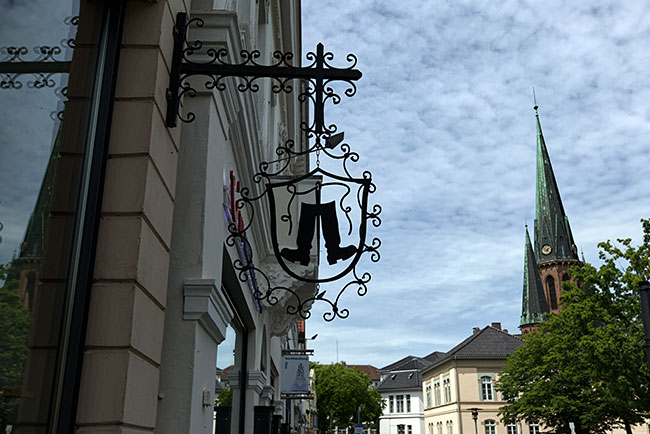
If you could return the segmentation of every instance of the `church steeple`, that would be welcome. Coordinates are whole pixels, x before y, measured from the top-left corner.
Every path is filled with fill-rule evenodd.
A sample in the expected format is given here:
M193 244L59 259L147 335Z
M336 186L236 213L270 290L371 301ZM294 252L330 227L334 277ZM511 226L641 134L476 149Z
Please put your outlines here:
M568 219L564 210L546 146L538 114L538 106L535 105L537 137L536 197L536 213L534 225L534 234L535 252L537 260L540 264L551 261L560 260L578 260L577 250L574 241Z
M549 310L547 302L534 253L527 226L526 225L525 236L524 270L523 285L522 313L519 327L523 333L527 333L537 325L545 321L544 316Z

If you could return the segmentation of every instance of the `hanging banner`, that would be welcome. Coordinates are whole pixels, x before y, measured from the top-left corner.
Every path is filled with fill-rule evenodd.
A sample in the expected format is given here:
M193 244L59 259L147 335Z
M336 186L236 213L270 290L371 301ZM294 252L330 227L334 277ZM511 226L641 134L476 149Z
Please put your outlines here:
M310 393L309 376L309 355L283 355L282 362L283 366L282 373L281 395L307 395Z

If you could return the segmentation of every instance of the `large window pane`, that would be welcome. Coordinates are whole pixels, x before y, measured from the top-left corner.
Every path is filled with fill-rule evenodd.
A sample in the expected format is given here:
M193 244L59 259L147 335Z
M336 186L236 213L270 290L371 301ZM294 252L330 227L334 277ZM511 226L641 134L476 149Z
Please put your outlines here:
M101 1L88 6L85 2L37 0L2 1L0 20L0 120L0 245L0 389L0 432L16 432L22 427L29 427L29 432L45 432L51 424L58 394L66 327L78 256L89 253L77 250L79 235L78 228L83 209L85 171L92 144L90 128L92 124L98 33L101 29L103 6Z

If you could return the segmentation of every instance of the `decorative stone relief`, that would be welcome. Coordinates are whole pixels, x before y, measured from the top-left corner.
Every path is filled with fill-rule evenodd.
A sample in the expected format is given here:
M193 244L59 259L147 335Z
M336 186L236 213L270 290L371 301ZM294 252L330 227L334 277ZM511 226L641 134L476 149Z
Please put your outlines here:
M277 262L274 256L270 255L264 261L261 268L263 269L270 281L271 285L278 287L285 287L296 293L301 300L311 299L316 293L316 284L297 280L288 275ZM297 305L297 300L291 292L287 291L278 291L278 302L272 305L266 300L262 301L265 310L269 311L271 318L271 329L270 331L272 336L285 336L290 327L296 319L294 315L287 314L287 307L291 305ZM295 265L292 269L303 278L314 278L317 271L317 266L305 266ZM315 255L310 255L310 264L318 264L318 257ZM312 303L305 307L309 309Z

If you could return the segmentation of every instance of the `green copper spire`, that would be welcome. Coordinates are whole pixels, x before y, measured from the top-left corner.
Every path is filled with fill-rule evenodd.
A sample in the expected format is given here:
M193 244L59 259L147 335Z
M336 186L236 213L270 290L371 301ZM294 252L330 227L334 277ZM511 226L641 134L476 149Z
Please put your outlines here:
M541 128L537 105L535 105L537 133L537 157L536 180L536 215L534 225L534 232L535 252L538 262L542 263L555 260L567 259L578 260L577 251L573 238L568 219L564 210Z
M548 304L546 300L533 249L530 239L528 228L526 227L523 288L522 311L520 327L531 325L540 324L545 320L543 315L549 312Z

